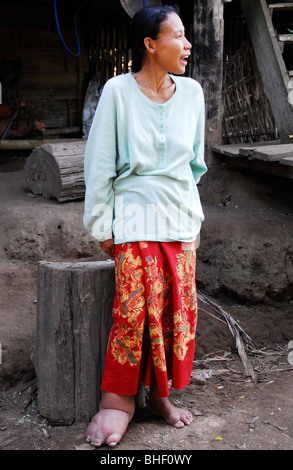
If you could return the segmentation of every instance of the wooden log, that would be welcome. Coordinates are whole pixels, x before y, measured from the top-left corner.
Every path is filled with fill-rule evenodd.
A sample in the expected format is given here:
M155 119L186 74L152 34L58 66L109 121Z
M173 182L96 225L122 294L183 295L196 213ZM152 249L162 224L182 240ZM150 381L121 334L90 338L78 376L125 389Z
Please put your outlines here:
M27 186L35 195L41 195L46 198L56 198L58 202L63 202L83 198L85 193L84 172L84 155L86 143L84 139L79 141L48 144L43 145L34 149L27 160L24 169L24 173Z
M112 309L115 292L115 286L114 261L81 262L73 263L55 263L42 261L38 265L38 289L36 334L32 354L32 358L37 375L38 387L38 406L40 414L48 419L49 423L67 425L77 422L88 422L97 411L100 400L100 387L107 344L112 321Z

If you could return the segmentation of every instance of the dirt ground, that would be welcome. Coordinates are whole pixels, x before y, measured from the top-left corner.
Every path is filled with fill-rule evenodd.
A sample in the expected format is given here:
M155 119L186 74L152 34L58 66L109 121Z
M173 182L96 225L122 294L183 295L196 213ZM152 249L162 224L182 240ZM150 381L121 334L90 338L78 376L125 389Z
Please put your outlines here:
M189 408L194 415L194 422L180 431L168 425L162 420L149 415L138 416L130 425L128 431L115 449L94 449L84 442L86 423L77 423L67 427L50 426L38 412L37 382L30 356L34 340L37 306L37 261L94 260L105 258L98 246L86 233L82 224L83 201L62 204L33 195L27 190L23 177L24 158L8 156L0 161L0 365L0 450L95 450L98 459L107 451L113 456L118 455L117 451L176 452L184 453L199 450L293 450L293 368L288 359L288 344L293 338L293 217L292 182L259 175L251 175L222 165L209 171L200 186L206 218L202 229L197 268L198 288L229 313L252 339L255 350L247 354L257 376L256 383L247 375L228 326L214 317L215 312L199 301L199 319L196 342L197 346L191 383L183 392L171 391L171 400L177 405Z

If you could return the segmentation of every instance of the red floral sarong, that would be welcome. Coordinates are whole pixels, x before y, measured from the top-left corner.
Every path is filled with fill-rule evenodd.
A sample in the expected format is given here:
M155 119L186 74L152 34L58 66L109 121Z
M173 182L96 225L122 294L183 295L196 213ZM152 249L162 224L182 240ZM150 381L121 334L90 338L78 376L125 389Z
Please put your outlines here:
M145 385L149 386L153 373L160 397L169 397L169 387L168 380L172 380L172 388L181 389L189 384L194 355L196 326L197 322L197 302L195 277L196 252L194 243L168 242L131 242L115 246L115 254L116 294L113 309L113 326L110 334L101 389L105 391L125 395L136 395L139 381L143 380Z

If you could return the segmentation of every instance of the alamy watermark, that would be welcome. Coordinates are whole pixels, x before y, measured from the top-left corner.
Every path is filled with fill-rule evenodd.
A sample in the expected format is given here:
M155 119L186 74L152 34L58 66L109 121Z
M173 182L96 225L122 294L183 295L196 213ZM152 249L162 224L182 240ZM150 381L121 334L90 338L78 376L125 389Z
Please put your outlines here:
M0 81L0 106L2 103L2 85Z
M96 219L92 228L93 235L99 240L109 234L109 238L113 227L115 235L116 240L130 239L134 237L138 239L147 233L150 238L152 238L191 239L195 228L200 227L201 215L194 211L185 204L176 205L172 204L165 205L160 203L156 204L148 204L144 206L137 203L124 203L123 196L115 196L115 215L114 228L112 225L112 207L106 204L97 204L92 211L92 216Z
M0 341L0 365L2 365L2 345Z

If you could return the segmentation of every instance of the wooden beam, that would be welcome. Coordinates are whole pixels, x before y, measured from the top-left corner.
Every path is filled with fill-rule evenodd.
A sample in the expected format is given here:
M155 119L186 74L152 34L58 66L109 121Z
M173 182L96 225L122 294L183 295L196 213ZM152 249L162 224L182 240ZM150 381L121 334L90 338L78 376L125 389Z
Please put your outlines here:
M293 43L293 34L278 34L278 41L282 43L291 44Z
M246 155L253 149L264 146L276 145L280 144L280 143L279 139L275 141L269 141L259 142L234 144L220 145L214 145L212 148L213 151L220 154L225 155L232 157L239 157L240 148L243 151L242 155ZM248 152L245 154L243 153L246 151Z
M251 39L259 69L275 120L281 139L287 139L289 134L292 134L293 126L293 108L290 104L288 98L288 93L289 75L284 62L271 18L269 9L265 0L241 0L242 9L246 17Z
M247 156L253 159L257 159L267 161L280 161L284 158L293 157L293 144L281 144L279 145L270 145L247 148L248 147L242 146L239 150L239 155Z
M63 139L65 140L59 139L20 139L18 140L4 140L0 141L0 150L7 151L30 150L32 150L45 144L49 144L66 142L78 142L82 139Z
M193 67L192 76L202 85L205 97L206 107L206 161L208 165L215 163L215 158L211 150L211 145L222 143L222 122L223 110L222 93L223 59L224 23L223 19L224 9L222 0L194 0L194 18L193 47L191 51L193 55Z
M293 166L293 157L285 157L287 158L283 158L280 162L282 164L290 166Z
M284 165L285 164L279 164L282 162L267 162L260 160L249 160L245 157L230 157L226 155L222 155L221 160L232 166L243 168L248 169L246 170L260 172L265 174L269 174L276 177L282 177L290 179L293 179L293 167Z
M245 168L249 170L261 172L292 179L293 177L293 157L291 156L293 151L293 144L281 144L277 141L261 142L244 144L222 145L216 145L211 148L216 154L220 156L221 161L223 161L234 166Z
M273 3L275 4L270 4L269 7L270 10L280 11L293 10L293 3Z

